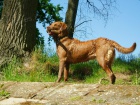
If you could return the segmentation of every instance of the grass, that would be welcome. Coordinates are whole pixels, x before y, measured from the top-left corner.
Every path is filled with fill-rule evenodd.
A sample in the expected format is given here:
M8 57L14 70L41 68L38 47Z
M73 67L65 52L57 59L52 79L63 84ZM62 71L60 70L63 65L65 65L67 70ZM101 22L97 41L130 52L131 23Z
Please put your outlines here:
M92 100L92 102L100 104L103 103L101 104L106 103L106 100L102 99L97 99L99 100L95 99L95 97L93 97Z
M82 97L80 96L74 96L69 98L71 99L69 100L73 101L77 101L82 99Z
M20 60L15 57L13 59L9 64L5 66L1 72L2 77L1 80L6 81L29 81L33 82L35 81L39 82L46 81L52 82L50 81L55 81L57 77L56 74L56 72L58 68L58 61L56 55L54 55L50 57L49 57L45 54L43 52L42 54L40 49L34 51L32 55L30 59L29 57L29 60L23 61Z
M10 93L3 89L4 84L1 84L0 87L0 98L3 97L8 98L10 95Z
M1 81L28 81L35 82L33 81L40 82L54 82L57 78L58 70L59 66L58 63L59 61L57 55L52 50L48 50L45 52L43 52L41 48L38 48L33 52L31 57L26 59L27 60L21 60L14 57L13 60L0 71L1 78ZM75 64L70 66L70 77L69 81L72 82L76 82L93 83L97 83L102 79L101 83L104 84L109 84L108 78L106 74L98 64L95 60L91 60L93 61L87 61L89 62ZM117 58L116 58L112 67L114 73L119 73L130 76L130 78L128 81L130 84L139 85L140 85L140 56L136 57L132 55L121 55ZM126 80L120 79L122 80L117 80L116 84L127 84L127 82Z

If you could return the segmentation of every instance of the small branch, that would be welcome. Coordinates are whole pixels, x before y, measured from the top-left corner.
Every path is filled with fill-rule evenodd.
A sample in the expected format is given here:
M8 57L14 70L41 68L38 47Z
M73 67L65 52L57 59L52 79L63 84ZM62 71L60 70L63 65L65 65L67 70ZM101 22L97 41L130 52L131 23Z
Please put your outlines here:
M74 29L86 22L93 21L91 20L88 20L84 21L81 23L75 26Z
M87 0L87 2L90 6L94 6L94 3L89 1L90 0Z
M89 8L91 7L93 10L94 14L96 14L104 19L106 23L108 21L108 17L109 17L111 11L110 11L112 7L114 7L115 2L116 4L116 0L98 0L98 2L100 5L101 6L94 4L95 3L91 0L86 0L87 3Z

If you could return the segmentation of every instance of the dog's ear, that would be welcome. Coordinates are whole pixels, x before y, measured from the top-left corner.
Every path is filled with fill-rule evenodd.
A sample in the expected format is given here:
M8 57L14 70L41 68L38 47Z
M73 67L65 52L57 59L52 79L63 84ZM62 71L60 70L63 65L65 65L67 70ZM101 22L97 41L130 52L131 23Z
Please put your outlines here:
M66 30L67 29L67 25L64 23L62 23L62 28L61 26L62 30Z
M61 24L62 24L60 31L61 31L59 35L61 37L69 35L68 34L67 25L66 24L62 22Z

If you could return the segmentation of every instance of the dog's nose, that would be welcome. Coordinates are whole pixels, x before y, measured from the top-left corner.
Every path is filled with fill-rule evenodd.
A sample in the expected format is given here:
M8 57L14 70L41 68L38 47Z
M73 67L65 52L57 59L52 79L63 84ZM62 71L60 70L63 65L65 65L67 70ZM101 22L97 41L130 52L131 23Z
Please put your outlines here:
M51 27L48 27L50 26L46 27L48 29Z
M49 25L47 28L46 26L46 28L47 33L50 29Z

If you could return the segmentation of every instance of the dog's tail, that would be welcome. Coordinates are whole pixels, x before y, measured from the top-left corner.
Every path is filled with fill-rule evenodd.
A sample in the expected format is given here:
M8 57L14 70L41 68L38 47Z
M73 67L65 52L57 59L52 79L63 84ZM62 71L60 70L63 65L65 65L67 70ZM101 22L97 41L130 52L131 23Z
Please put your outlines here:
M134 44L129 48L127 48L123 47L116 42L114 41L112 41L112 43L113 47L114 47L120 52L125 54L130 53L134 51L136 47L136 43L132 43Z

